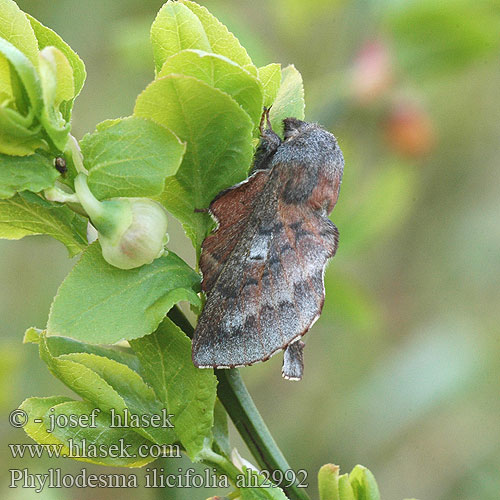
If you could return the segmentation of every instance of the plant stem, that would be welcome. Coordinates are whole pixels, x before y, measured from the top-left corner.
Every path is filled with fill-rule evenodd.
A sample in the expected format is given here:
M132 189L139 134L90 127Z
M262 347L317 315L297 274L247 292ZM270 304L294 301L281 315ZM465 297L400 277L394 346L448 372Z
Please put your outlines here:
M270 472L281 471L284 478L289 476L285 472L291 468L274 440L256 407L237 369L214 370L219 382L217 392L220 400L241 436L260 467ZM168 314L169 318L181 328L191 338L194 329L182 312L178 307L174 306ZM305 490L297 487L296 482L291 487L282 487L290 500L310 500Z
M234 424L260 467L264 468L270 472L281 471L284 478L289 476L285 473L291 468L277 445L255 405L237 369L214 370L219 381L218 394L219 399L224 406ZM304 488L298 488L296 482L288 487L281 486L291 500L309 500L308 496Z
M66 146L65 153L69 155L78 173L89 174L83 163L83 159L79 144L75 137L69 135L67 144Z

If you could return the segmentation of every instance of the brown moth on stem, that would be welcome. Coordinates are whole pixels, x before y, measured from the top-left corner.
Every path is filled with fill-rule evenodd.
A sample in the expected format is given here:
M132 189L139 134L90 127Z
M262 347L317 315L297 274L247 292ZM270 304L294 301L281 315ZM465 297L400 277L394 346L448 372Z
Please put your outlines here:
M264 110L261 122L261 140L257 149L252 170L248 179L219 193L209 206L209 210L218 223L218 228L203 241L200 267L203 274L202 289L208 297L193 336L192 357L197 367L232 368L266 360L277 351L285 349L282 374L285 379L300 380L303 372L303 344L301 338L319 317L324 303L324 272L327 260L335 255L338 242L338 230L328 217L337 202L345 160L335 137L318 125L293 118L284 119L284 140L273 131L269 121L269 110Z

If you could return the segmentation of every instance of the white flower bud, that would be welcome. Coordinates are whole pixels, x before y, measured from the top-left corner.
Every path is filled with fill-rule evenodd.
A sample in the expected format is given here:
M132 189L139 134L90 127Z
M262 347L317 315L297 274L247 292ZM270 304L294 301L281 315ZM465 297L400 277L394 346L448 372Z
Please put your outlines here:
M146 198L116 198L104 201L97 200L88 187L85 174L79 174L75 180L75 190L80 202L87 213L98 232L98 238L101 246L104 259L113 266L123 269L130 269L150 263L164 253L164 247L167 242L167 217L165 209L158 203Z

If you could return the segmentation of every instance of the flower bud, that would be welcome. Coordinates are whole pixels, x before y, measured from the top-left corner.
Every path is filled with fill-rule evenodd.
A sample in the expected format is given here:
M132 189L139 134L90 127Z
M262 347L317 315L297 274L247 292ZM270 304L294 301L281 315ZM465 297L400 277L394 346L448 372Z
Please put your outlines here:
M146 198L116 198L104 201L97 200L88 187L86 175L81 173L75 179L75 190L80 202L87 213L98 232L98 238L101 246L104 259L113 266L123 269L130 269L150 263L164 253L164 246L167 241L167 217L165 209L158 203Z
M338 483L339 479L339 467L333 464L324 464L320 469L318 473L318 484L319 494L320 500L340 500L339 493L339 487Z
M377 483L373 475L369 469L360 465L356 465L349 475L349 482L350 482L356 498L362 498L368 500L380 500L380 495Z

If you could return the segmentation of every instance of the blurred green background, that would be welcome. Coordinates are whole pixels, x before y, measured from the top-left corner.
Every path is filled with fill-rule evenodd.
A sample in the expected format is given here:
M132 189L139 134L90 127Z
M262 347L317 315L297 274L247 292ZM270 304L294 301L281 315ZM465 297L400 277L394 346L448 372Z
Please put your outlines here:
M345 473L360 462L374 472L385 500L413 497L423 500L497 500L500 496L500 200L500 3L496 0L333 0L255 0L201 1L237 35L258 66L273 62L294 63L304 76L307 120L320 122L338 137L346 162L343 187L332 219L340 229L340 247L326 274L326 301L323 315L306 338L306 376L300 384L280 380L280 355L267 362L241 371L271 431L294 469L307 468L313 497L318 467L327 462L339 464ZM162 2L150 0L18 0L20 7L60 34L79 53L87 67L88 79L75 107L73 133L79 139L103 119L130 115L137 95L154 76L148 38L149 28ZM53 294L73 264L62 245L45 237L30 237L17 242L0 241L0 343L2 347L0 402L3 424L0 428L3 443L30 442L23 431L9 427L5 416L26 397L68 393L61 383L51 376L32 345L22 346L23 331L30 326L44 327ZM189 490L46 490L38 496L32 490L8 489L9 468L29 468L31 472L46 472L49 467L61 467L64 474L82 469L112 471L69 460L13 459L4 443L1 448L3 498L98 499L118 495L123 498L204 499L210 492ZM171 236L171 247L192 263L194 254L178 227ZM233 441L246 459L250 457L235 432ZM161 464L174 472L188 461Z

